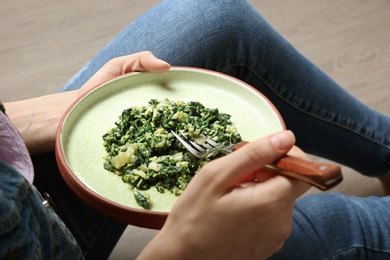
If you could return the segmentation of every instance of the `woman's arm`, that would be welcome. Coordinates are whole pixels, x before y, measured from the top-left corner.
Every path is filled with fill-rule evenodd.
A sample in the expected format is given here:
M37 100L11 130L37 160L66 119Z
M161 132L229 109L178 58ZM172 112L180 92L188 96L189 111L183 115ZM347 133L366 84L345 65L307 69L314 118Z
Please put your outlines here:
M138 71L163 72L169 70L170 64L158 59L148 51L139 53L113 59L104 66L83 86L78 90L58 93L20 101L5 103L6 111L10 119L21 134L30 153L35 154L54 150L56 132L59 121L66 110L75 100L91 89L120 75L131 72Z
M33 154L54 150L56 131L59 122L63 114L72 102L77 99L78 95L77 91L69 91L25 100L7 103L5 102L6 112L10 119L22 136L30 153Z
M307 158L303 152L296 148L291 150L295 141L294 135L288 131L284 131L252 142L232 153L206 164L195 176L174 206L161 230L139 255L138 260L155 259L266 259L280 249L292 231L292 217L295 200L309 188L308 184L279 175L264 169L264 165L274 161L287 152L292 155L303 159Z

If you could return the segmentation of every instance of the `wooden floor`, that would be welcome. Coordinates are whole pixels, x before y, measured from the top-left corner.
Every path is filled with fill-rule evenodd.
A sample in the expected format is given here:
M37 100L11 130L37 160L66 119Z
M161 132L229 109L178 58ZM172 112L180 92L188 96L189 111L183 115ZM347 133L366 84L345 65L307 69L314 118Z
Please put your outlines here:
M98 0L71 0L65 1L33 0L25 1L1 0L0 5L0 97L2 101L9 101L57 92L70 77L133 19L158 2L157 0L118 0L114 1ZM286 1L264 0L256 0L251 2L273 26L304 54L354 95L369 106L386 114L390 114L390 0L292 0ZM156 231L129 226L109 259L134 259L145 244L152 238ZM365 196L378 191L378 181L362 177L348 168L343 167L346 180L339 188L343 193ZM357 183L351 189L351 182Z

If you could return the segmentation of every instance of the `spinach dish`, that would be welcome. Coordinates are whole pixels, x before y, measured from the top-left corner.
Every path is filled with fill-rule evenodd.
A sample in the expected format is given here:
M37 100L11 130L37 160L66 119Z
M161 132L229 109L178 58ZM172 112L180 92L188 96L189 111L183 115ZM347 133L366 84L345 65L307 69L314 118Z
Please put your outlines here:
M168 191L179 196L202 166L219 155L205 159L199 159L192 157L170 131L179 132L191 140L201 144L204 140L201 134L210 138L219 143L230 144L241 142L241 137L236 128L230 120L231 116L225 113L221 113L215 108L207 108L199 102L193 101L189 102L151 99L146 106L135 106L124 110L115 124L116 126L108 131L103 137L105 149L107 153L105 157L104 168L109 171L121 176L122 180L132 186L137 204L146 209L152 209L152 201L147 190L153 186L161 193Z

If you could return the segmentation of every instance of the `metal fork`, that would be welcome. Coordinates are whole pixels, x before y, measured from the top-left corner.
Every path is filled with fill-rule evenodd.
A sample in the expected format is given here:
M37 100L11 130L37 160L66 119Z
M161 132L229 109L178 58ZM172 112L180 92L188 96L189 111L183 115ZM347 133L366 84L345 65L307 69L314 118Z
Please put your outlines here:
M276 172L308 183L322 190L326 190L335 186L341 182L343 178L342 177L341 169L338 165L325 163L316 163L318 162L304 160L296 157L285 155L271 164L265 165L265 168ZM171 130L172 133L189 152L198 158L208 158L219 152L231 153L232 152L247 144L249 142L244 142L227 146L218 143L205 136L205 143L201 145L189 140L181 133L178 134Z
M180 142L191 154L197 158L202 159L211 157L217 153L223 150L228 148L228 147L218 143L209 138L205 136L201 135L204 138L205 142L204 144L197 144L197 143L190 140L181 133L177 133L172 130L171 131L172 133Z

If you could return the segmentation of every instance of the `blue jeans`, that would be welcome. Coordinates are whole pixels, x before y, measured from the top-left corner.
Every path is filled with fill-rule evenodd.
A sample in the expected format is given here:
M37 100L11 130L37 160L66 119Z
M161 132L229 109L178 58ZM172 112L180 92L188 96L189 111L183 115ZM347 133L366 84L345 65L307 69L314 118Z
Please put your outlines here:
M46 208L43 204L43 198L33 185L32 185L19 173L13 168L9 166L4 162L0 160L0 172L1 176L0 189L0 239L1 243L0 250L0 259L82 259L83 256L76 241L67 228L54 212L52 208Z
M219 71L246 81L266 95L275 105L282 115L288 128L294 131L297 138L297 144L307 152L327 158L348 166L368 176L379 176L390 172L390 118L369 108L350 95L312 63L303 56L269 25L247 1L185 0L166 0L144 14L126 28L77 73L64 87L62 91L79 88L100 68L111 58L147 50L173 65L193 66ZM298 201L294 214L293 232L286 245L275 257L304 258L321 258L365 256L390 256L389 198L354 198L335 194L310 196Z
M390 172L390 118L369 108L354 98L296 50L263 19L255 9L245 1L182 1L166 0L133 22L88 63L64 86L63 91L79 88L100 68L111 58L147 50L151 51L159 58L165 60L171 64L206 68L226 73L245 81L264 93L276 106L281 113L288 128L293 130L297 138L297 144L307 152L330 159L351 167L366 175L375 176Z
M375 197L361 198L346 196L336 193L322 194L308 196L298 200L294 209L292 234L281 250L272 257L272 259L390 259L390 196L381 198Z

